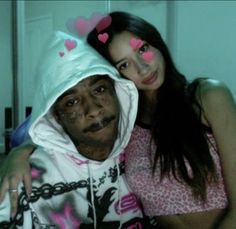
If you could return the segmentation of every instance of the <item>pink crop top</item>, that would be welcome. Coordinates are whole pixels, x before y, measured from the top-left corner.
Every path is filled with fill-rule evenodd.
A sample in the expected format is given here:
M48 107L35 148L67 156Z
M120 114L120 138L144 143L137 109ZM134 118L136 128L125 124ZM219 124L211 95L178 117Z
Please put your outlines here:
M210 143L209 142L210 151L216 166L218 181L217 185L216 183L207 186L207 201L203 203L194 199L190 188L185 185L178 182L172 177L168 178L164 178L160 182L160 171L157 166L154 176L152 175L151 164L151 159L155 150L155 145L154 143L150 146L151 135L149 129L144 129L139 126L135 126L129 143L126 149L126 175L130 186L136 194L142 201L145 213L149 216L170 215L185 213L198 212L216 209L226 208L228 202L227 201L222 175L219 156L212 144L216 147L215 141L212 134L207 133Z

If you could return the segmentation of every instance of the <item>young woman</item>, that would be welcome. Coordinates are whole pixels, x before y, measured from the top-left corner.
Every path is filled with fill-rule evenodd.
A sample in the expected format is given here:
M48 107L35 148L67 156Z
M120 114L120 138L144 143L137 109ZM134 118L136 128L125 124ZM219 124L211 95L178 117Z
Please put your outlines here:
M176 68L172 60L167 47L158 31L151 25L138 17L122 12L115 12L110 14L112 21L111 25L98 33L95 28L88 36L88 43L93 47L118 69L123 76L133 81L139 90L140 97L139 108L136 124L132 137L126 151L126 172L130 185L143 202L144 208L148 215L157 216L166 228L211 228L216 225L225 211L223 209L228 209L227 215L221 223L221 228L233 228L236 224L236 185L233 178L236 174L236 107L231 94L225 85L215 80L200 78L190 83L186 79ZM221 168L223 167L225 181L224 182ZM106 34L106 41L100 38ZM225 183L227 188L227 198L226 196Z
M236 224L236 183L234 179L236 172L236 107L232 96L227 87L218 81L204 78L197 79L190 83L175 67L167 47L158 31L151 25L142 19L124 12L114 12L110 14L112 20L111 25L98 33L95 28L88 36L88 42L93 47L121 72L123 76L133 81L139 90L140 98L136 125L129 144L126 150L126 173L131 186L143 203L146 213L151 216L156 216L163 228L176 229L200 228L205 229L218 227L222 229L233 229ZM6 175L4 181L4 192L9 187L15 187L16 183L27 174L27 170L17 176L12 168L8 173L14 176ZM9 163L17 163L14 154ZM25 182L29 183L28 177Z

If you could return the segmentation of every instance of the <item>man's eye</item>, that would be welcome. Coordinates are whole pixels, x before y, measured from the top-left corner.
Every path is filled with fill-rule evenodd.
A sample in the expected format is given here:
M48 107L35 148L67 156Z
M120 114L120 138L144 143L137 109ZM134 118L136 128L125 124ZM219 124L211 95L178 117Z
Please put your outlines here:
M140 47L139 50L140 55L141 54L148 51L149 47L150 46L146 43Z
M105 86L100 86L95 89L95 93L101 93L105 92L106 88Z
M74 99L69 99L66 101L66 105L67 107L71 107L78 103L80 101L78 99L72 98Z
M121 71L126 69L126 67L127 69L129 65L128 62L126 62L122 63L122 64L118 66L118 70Z

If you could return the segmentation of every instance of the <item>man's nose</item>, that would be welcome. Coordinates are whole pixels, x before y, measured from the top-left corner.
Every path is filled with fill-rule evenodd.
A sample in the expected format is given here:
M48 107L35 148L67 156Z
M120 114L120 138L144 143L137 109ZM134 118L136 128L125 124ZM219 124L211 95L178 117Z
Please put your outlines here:
M99 100L93 96L88 96L90 97L86 98L85 113L87 117L93 118L97 116L101 113L102 107L102 106Z

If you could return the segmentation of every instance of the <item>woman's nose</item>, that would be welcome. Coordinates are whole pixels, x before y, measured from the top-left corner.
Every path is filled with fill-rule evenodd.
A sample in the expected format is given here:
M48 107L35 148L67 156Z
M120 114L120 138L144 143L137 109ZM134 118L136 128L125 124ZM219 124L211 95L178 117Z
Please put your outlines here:
M135 66L138 74L142 76L146 75L149 71L149 64L144 60L140 57L137 57L135 61Z

